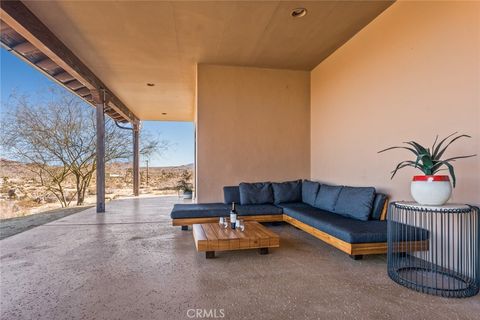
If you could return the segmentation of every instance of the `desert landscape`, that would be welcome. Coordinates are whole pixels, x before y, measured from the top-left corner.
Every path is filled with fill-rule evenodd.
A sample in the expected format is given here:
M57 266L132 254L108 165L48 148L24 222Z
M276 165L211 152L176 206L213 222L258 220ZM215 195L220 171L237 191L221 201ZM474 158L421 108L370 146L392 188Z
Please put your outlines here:
M29 170L29 164L4 159L0 159L0 219L8 219L26 216L62 207L60 203L53 194L47 191L41 184L38 177ZM172 167L160 167L140 168L141 183L140 188L140 196L159 195L176 195L181 193L178 186L185 185L193 186L193 164ZM110 200L133 196L132 175L132 164L119 162L106 165L106 200ZM96 202L95 180L92 180L85 196L85 207ZM66 180L65 190L73 196L75 192L74 180ZM75 201L71 201L70 207L75 207Z

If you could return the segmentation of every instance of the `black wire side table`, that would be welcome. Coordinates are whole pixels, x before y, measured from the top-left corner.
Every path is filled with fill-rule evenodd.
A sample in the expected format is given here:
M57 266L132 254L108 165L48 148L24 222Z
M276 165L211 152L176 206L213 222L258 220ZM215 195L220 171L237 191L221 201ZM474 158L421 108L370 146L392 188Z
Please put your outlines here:
M479 292L480 282L480 260L479 251L480 243L479 234L480 224L478 207L466 205L449 204L442 206L426 206L408 202L392 202L388 214L388 247L387 260L389 277L394 281L404 286L420 292L445 297L453 297L458 298L474 296Z

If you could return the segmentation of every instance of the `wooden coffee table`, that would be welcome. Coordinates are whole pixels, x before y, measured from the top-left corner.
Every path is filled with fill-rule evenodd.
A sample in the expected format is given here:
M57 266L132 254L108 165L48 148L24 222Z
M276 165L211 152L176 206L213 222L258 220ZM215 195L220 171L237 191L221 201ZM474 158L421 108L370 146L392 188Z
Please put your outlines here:
M226 230L218 223L193 224L193 235L197 251L200 252L206 252L206 259L215 258L215 251L224 251L250 249L259 249L261 254L268 254L268 248L279 247L279 236L274 233L256 221L245 221L245 229L243 232L238 229L233 230L229 226Z

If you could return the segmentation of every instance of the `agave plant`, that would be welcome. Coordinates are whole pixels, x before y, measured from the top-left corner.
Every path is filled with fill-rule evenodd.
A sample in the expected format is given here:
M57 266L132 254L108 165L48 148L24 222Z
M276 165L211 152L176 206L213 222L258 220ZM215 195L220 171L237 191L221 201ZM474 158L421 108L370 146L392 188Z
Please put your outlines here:
M457 132L455 132L443 139L437 144L438 138L438 134L431 148L427 148L414 141L403 142L409 146L395 146L387 148L378 152L379 153L394 149L405 149L411 151L416 157L415 161L411 161L409 160L398 163L395 169L392 172L391 180L393 178L399 169L406 167L412 167L420 169L425 175L434 175L439 171L444 170L443 166L447 167L453 183L454 188L456 184L456 179L453 165L450 163L460 159L467 158L476 156L476 154L449 158L443 160L441 159L446 150L452 143L461 138L471 138L471 136L463 134L456 136ZM451 140L447 142L449 138Z

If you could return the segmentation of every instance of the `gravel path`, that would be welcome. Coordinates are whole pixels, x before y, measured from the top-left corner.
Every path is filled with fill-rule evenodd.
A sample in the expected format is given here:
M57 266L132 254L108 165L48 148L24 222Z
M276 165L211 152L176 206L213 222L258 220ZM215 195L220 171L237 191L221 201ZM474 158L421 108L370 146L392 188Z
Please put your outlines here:
M0 220L0 240L36 227L53 221L67 216L93 207L94 206L82 206L80 207L62 208L51 210L44 212L36 214L29 215L24 217L13 218Z

